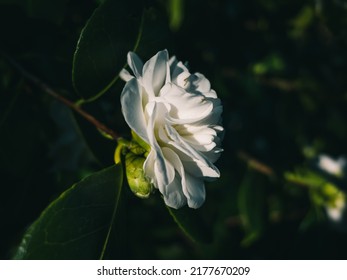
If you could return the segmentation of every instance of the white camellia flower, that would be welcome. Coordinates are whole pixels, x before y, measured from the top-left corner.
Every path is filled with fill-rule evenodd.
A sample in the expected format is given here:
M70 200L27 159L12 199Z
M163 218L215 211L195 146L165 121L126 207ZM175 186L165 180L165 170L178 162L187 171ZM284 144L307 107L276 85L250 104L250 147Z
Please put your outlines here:
M320 155L318 159L318 167L320 168L326 172L336 176L342 176L343 174L344 169L346 165L346 159L343 157L341 157L336 160L335 160L329 156L322 154L324 155Z
M331 205L327 205L326 208L326 209L328 216L332 221L336 222L340 222L342 219L345 211L346 205L346 199L344 193L341 191L339 191L335 198L335 199Z
M151 148L143 166L144 172L155 188L159 189L167 205L177 209L187 204L192 208L199 208L205 200L205 189L204 180L209 180L220 177L219 171L213 163L218 159L222 150L220 147L222 130L221 121L222 105L215 92L211 87L210 82L200 73L191 74L185 65L174 57L169 58L167 49L159 52L144 64L136 54L131 52L128 53L128 63L134 75L129 74L128 70L122 69L120 76L126 83L121 96L122 111L126 121L132 130Z

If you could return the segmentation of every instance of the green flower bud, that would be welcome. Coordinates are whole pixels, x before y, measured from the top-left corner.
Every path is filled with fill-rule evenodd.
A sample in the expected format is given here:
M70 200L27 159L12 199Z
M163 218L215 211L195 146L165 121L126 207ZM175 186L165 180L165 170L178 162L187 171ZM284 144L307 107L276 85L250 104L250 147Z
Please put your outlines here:
M138 147L133 147L129 149L125 156L126 175L128 182L130 188L135 195L141 198L148 198L153 191L153 187L146 177L143 170L143 166L145 159L142 155L133 153L132 150L133 149L138 152L141 147L137 146Z
M128 184L132 192L137 196L141 198L148 198L153 191L153 186L148 179L145 174L143 168L144 163L147 157L150 150L150 146L145 142L137 135L133 131L132 134L133 138L130 142L124 139L118 139L118 145L115 151L114 158L116 164L120 164L122 160L122 155L124 156L125 160L126 177L127 177Z

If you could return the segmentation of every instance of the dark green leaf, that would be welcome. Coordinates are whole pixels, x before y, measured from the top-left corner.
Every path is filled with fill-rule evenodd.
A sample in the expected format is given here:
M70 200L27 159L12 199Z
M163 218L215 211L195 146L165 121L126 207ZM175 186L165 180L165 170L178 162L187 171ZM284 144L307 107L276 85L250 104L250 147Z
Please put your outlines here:
M164 15L154 8L145 9L136 1L119 2L106 0L98 8L87 23L81 34L74 57L72 78L75 88L80 95L88 101L92 101L100 97L108 90L112 87L117 80L119 72L126 64L126 56L129 51L136 51L143 59L147 59L152 56L158 51L166 48L170 45L170 32L168 27L167 20Z
M77 46L73 61L73 70L72 74L74 86L78 93L85 99L91 99L99 97L110 88L116 80L121 69L125 66L127 53L136 47L140 35L142 12L142 6L136 1L122 1L106 0L97 8L89 20L81 33Z
M103 258L109 239L111 230L115 217L121 191L122 181L122 169L120 165L110 167L92 175L74 185L48 206L41 215L30 227L27 231L14 257L16 259L96 259Z
M201 211L184 207L180 209L176 210L169 207L167 207L170 214L183 232L192 240L196 242L203 243L209 243L213 241L212 228L207 226L207 225L201 216Z
M139 37L139 43L134 51L144 60L146 60L153 56L157 52L164 49L168 48L174 45L173 40L172 33L170 32L166 17L162 14L160 10L153 8L149 8L144 11L143 22L143 26L141 34L141 37Z

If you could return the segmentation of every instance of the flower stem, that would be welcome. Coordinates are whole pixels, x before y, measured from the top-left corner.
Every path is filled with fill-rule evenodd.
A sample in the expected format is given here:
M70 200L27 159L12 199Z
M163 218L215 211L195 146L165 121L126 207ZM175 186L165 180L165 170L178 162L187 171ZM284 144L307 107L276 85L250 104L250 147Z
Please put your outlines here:
M48 94L52 97L61 102L68 107L76 112L89 122L95 126L96 128L110 136L112 139L117 141L120 137L118 134L101 122L85 111L79 106L73 102L59 94L49 86L38 78L26 70L13 59L3 52L0 52L14 68L23 75L24 79L25 78L39 88L44 92Z

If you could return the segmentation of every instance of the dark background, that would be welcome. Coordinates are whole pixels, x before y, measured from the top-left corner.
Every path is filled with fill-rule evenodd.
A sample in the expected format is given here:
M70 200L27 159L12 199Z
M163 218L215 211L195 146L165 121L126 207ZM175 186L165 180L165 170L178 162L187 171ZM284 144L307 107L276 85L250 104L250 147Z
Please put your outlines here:
M224 154L217 164L222 174L220 180L207 184L207 200L201 211L215 239L209 244L196 244L185 237L158 201L158 193L146 201L136 199L127 189L128 203L125 221L124 249L116 257L135 259L347 259L347 241L344 220L337 224L326 219L324 208L312 201L308 189L287 183L284 174L302 166L310 166L312 158L322 153L337 157L347 154L347 78L347 2L342 0L285 0L281 1L269 0L193 0L181 1L182 7L174 10L169 1L145 1L145 6L157 9L164 17L163 24L169 27L168 51L180 60L187 61L192 72L202 72L210 81L224 105L223 122L225 129ZM28 82L1 55L0 70L0 258L10 258L26 229L52 200L68 187L88 174L112 164L115 143L103 138L92 126ZM80 32L88 19L101 1L61 0L48 1L0 0L0 51L13 58L29 71L74 102L80 98L73 88L71 80L72 59ZM119 96L124 83L120 81L96 103L86 104L83 108L124 136L129 136L129 131L120 112ZM148 48L148 57L141 57L145 61L159 50ZM323 216L312 214L319 207ZM344 190L344 184L339 181L338 186Z

